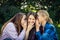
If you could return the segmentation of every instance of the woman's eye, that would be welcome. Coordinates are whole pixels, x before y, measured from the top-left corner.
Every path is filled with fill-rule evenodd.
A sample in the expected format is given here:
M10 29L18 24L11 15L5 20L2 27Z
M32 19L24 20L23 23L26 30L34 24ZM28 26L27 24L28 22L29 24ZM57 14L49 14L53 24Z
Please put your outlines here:
M29 18L30 20L32 19L30 18Z
M34 18L33 20L35 20Z

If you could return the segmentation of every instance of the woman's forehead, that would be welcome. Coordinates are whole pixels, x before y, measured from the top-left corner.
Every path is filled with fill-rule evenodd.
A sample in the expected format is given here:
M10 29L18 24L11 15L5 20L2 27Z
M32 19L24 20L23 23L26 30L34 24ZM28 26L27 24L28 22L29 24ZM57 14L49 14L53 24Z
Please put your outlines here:
M29 18L36 18L32 15L30 15Z
M23 18L26 18L26 15L23 15Z

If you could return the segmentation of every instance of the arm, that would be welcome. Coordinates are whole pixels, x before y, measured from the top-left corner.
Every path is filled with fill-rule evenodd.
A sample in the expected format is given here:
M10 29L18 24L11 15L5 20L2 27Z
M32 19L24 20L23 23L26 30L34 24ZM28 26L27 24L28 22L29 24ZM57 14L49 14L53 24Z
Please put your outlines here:
M18 35L16 31L15 26L11 23L10 23L6 26L9 26L7 28L7 32L12 39L19 40L23 40L25 36L25 30L26 32L25 28L24 31L23 29L19 36Z
M18 40L23 40L25 36L26 31L24 30L23 29L18 38Z
M7 34L11 37L9 38L16 39L18 38L18 35L16 31L15 27L13 23L8 23L6 26L6 30Z
M58 40L56 38L55 29L52 25L51 28L48 29L41 35L40 31L36 32L36 37L37 35L38 40Z

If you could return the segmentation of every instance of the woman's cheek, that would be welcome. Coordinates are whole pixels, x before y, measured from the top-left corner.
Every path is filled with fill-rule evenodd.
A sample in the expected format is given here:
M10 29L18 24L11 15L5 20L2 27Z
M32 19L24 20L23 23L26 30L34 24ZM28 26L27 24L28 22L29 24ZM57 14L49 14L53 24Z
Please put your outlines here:
M27 22L30 23L30 21Z
M26 21L22 20L22 24L26 23L24 22Z

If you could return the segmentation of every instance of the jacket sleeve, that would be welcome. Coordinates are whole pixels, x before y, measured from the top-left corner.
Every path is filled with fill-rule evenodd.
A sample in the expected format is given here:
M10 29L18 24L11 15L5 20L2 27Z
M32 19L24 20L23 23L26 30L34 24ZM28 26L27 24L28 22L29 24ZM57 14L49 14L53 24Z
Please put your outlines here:
M26 31L24 30L23 29L18 38L18 40L23 40L25 36Z

